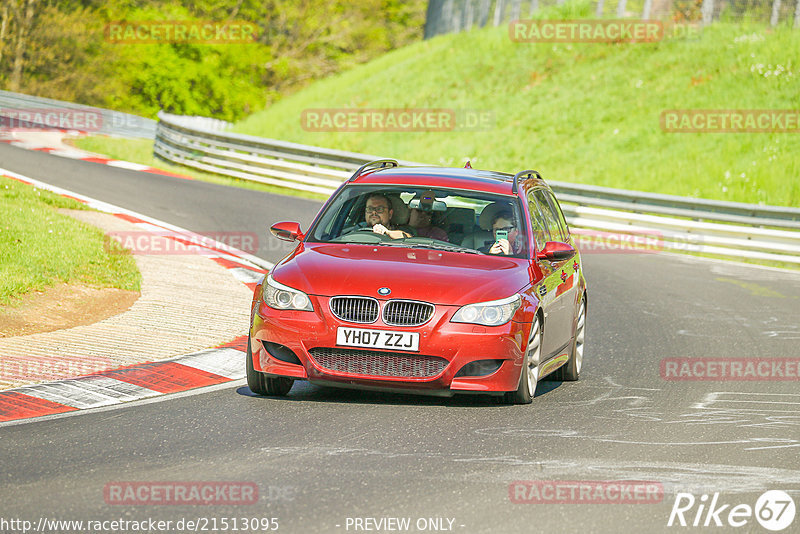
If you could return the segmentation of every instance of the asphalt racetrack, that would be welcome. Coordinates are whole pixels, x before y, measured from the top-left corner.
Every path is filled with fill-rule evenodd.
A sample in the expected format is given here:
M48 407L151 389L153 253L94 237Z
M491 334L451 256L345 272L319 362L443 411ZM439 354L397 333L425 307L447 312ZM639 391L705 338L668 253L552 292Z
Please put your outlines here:
M677 358L797 358L800 345L800 275L661 253L627 254L583 254L589 288L586 353L580 382L541 381L532 405L503 406L481 397L459 396L448 399L318 388L299 381L285 399L254 397L242 381L104 410L0 427L2 519L83 520L171 521L169 532L180 532L177 521L199 521L209 532L222 532L222 522L258 518L276 519L278 533L394 531L517 532L645 532L696 531L708 518L709 531L731 531L728 512L740 503L753 508L766 490L784 490L800 505L800 395L797 378L746 380L675 380L666 375L662 362ZM297 220L305 230L321 203L70 160L0 144L0 163L9 170L202 233L215 232L256 232L261 243L255 255L275 263L289 250L281 242L267 236L269 225L282 220ZM226 505L109 504L107 486L126 481L228 481L257 484L260 496L254 504ZM582 503L566 492L560 502L539 503L532 492L583 481L623 481L654 483L664 493L656 500L631 494L625 503L611 493ZM690 493L697 499L682 515L689 527L667 526L679 493ZM751 514L738 532L767 532ZM705 514L715 493L717 507L729 505L715 517ZM785 532L798 531L800 517ZM2 532L23 532L6 526Z

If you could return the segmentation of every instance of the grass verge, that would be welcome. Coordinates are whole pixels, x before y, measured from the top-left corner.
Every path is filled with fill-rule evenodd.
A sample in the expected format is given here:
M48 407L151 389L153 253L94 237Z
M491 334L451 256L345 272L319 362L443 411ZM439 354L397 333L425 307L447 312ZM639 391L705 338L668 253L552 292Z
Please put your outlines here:
M103 231L56 212L56 208L87 209L84 205L76 201L0 176L0 306L14 306L27 292L46 289L58 282L77 282L96 287L107 287L139 291L141 282L140 274L131 255L119 253L109 254L104 248L104 236Z

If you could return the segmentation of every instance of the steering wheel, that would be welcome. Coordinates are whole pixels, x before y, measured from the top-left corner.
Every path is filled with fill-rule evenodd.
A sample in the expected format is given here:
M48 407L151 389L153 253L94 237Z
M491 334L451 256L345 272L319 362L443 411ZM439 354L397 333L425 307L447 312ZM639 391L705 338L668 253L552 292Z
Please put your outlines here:
M378 237L381 241L392 240L392 238L386 234L380 234L373 231L372 227L364 227L366 228L361 228L355 233L366 233L371 234Z
M393 240L388 235L375 233L370 226L364 228L360 228L343 234L336 238L335 241L346 241L361 244L371 244L384 242Z

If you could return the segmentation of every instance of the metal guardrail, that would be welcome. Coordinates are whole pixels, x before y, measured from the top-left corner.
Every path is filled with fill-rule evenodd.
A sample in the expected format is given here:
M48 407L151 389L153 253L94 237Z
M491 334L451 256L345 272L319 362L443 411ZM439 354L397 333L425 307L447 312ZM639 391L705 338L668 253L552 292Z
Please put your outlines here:
M628 238L647 238L660 249L800 264L800 209L689 198L554 181L548 181L561 203L568 221L581 239L595 239L608 247L612 236L617 246ZM329 195L361 165L383 157L322 148L228 132L199 125L196 119L160 113L153 150L157 156L168 161L204 171L281 187ZM400 165L420 166L425 164L401 160Z
M267 184L326 195L330 195L353 171L366 162L383 158L375 156L303 145L299 144L215 130L195 125L195 119L160 112L154 147L155 155L168 161L200 170ZM423 165L419 163L399 162L404 165Z
M57 100L0 90L0 117L4 117L12 129L18 122L31 123L34 128L55 128L126 137L134 137L151 139L155 137L156 121L135 115ZM78 112L82 112L86 115L91 114L88 124L82 124ZM52 112L50 117L45 117L47 111Z

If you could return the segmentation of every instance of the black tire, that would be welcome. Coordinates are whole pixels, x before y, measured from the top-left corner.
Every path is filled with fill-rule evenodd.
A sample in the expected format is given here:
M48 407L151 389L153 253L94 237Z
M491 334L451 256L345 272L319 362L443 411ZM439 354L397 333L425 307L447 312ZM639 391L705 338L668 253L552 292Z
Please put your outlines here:
M579 304L578 311L578 315L573 336L573 344L569 359L567 363L553 373L554 380L569 381L578 381L582 365L585 331L586 306L584 297L582 297Z
M505 402L511 404L527 404L531 403L535 394L537 384L539 379L538 374L541 355L542 328L538 313L531 328L531 331L528 343L526 347L525 358L520 375L519 385L517 390L512 392L507 392L504 396Z
M293 385L294 380L286 377L271 377L254 369L253 360L250 343L250 337L248 337L246 356L246 369L247 383L250 390L257 395L280 396L284 396L288 394Z

